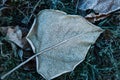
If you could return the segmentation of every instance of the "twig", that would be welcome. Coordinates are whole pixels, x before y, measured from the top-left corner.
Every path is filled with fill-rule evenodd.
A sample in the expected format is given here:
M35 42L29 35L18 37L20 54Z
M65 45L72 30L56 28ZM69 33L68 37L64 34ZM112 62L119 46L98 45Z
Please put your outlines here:
M81 1L77 0L76 8L75 11L76 14L78 10L77 11L79 4L79 2Z
M34 12L41 1L42 0L39 0L33 9L33 11L31 13L30 18L29 16L28 23L30 21L32 17Z
M2 0L2 5L6 5L5 4L7 0Z
M23 13L24 12L19 9L19 8L15 8L25 17L28 17Z

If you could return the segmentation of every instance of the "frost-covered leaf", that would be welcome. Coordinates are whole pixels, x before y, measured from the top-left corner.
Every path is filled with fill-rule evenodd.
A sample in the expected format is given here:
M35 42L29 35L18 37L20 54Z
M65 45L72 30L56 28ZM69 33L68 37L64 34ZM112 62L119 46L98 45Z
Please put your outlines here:
M18 26L12 27L14 26L9 26L5 27L0 27L0 31L2 35L6 36L8 38L5 40L10 41L14 43L18 46L22 48L23 49L28 50L30 47L26 39L26 36L28 32L28 29L27 28L23 28ZM11 42L11 44L12 44L12 43Z
M10 27L8 27L7 33L6 37L7 35L8 40L12 41L13 42L18 45L18 46L22 48L23 47L22 42L22 32L18 26L13 29Z
M31 45L34 52L35 53L41 53L40 55L36 57L36 62L37 62L36 66L37 68L37 72L47 79L47 80L52 79L64 73L72 71L76 66L84 60L87 53L90 47L96 40L103 31L102 29L90 23L82 17L77 15L68 15L64 12L56 10L43 10L38 14L28 35L27 34L27 39Z
M119 9L120 9L120 0L80 0L79 3L79 4L78 8L82 10L86 10L91 9L95 10L96 13L105 14L107 14Z
M109 16L110 13L120 9L120 0L80 0L78 4L78 7L76 7L80 10L86 11L87 10L91 9L95 11L95 13L96 13L98 14L91 13L86 16L86 20L87 19L92 22L95 23L93 22L98 21L105 18Z

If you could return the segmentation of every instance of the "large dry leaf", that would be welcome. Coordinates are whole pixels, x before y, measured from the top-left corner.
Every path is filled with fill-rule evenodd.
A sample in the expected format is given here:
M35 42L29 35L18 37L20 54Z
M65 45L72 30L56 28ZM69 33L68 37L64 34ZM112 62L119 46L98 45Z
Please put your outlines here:
M84 60L87 53L92 43L93 45L94 43L98 37L103 31L102 29L90 23L82 17L81 16L73 15L68 15L64 12L56 10L44 10L40 12L37 17L33 24L33 25L28 35L27 34L27 39L31 45L34 52L35 53L41 53L40 55L36 57L37 67L37 72L43 76L46 80L52 79L64 73L72 71L76 66ZM56 46L57 47L52 47L52 46ZM40 52L43 51L43 53ZM47 51L44 51L45 50Z
M83 10L85 11L89 9L93 9L96 13L99 13L97 14L92 13L86 16L86 20L87 19L92 22L95 23L93 22L98 21L107 17L108 17L111 12L115 11L120 9L120 0L80 0L78 5L78 9Z
M86 10L91 9L95 10L95 12L103 14L107 14L119 9L120 9L120 0L80 0L78 8L82 10Z

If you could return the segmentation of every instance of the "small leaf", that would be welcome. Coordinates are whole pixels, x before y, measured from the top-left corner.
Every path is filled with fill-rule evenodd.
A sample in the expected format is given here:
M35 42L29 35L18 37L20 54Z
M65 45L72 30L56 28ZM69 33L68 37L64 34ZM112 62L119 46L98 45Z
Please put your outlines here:
M0 31L2 34L2 35L6 36L6 39L5 40L12 44L11 42L15 43L15 44L21 48L26 50L30 50L31 49L29 44L28 43L26 39L26 36L28 32L28 29L26 28L22 28L18 26L12 27L14 26L9 26L7 27L0 27Z
M10 27L8 27L7 35L6 36L8 39L9 40L13 42L18 45L18 46L22 48L23 47L21 39L22 39L22 33L19 27L17 26L13 29Z

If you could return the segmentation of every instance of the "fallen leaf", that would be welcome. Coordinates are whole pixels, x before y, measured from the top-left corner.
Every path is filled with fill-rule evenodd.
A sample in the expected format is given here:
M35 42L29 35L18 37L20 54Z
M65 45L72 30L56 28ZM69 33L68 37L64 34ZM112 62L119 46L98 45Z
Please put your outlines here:
M23 48L22 41L22 33L19 27L17 26L13 29L10 27L8 27L7 33L6 37L9 38L7 39L13 42L19 46L19 47Z
M28 32L28 29L26 28L22 28L18 26L12 27L14 26L9 26L7 27L0 27L0 31L3 35L7 37L7 40L11 41L17 45L18 46L22 48L23 49L28 50L29 49L30 50L31 49L29 44L28 43L27 39L26 41L26 36Z
M98 21L105 18L109 16L109 14L115 11L120 9L120 0L80 0L78 4L78 7L76 7L80 10L86 11L87 10L92 9L96 12L94 13L99 13L97 15L92 13L92 14L93 15L89 14L86 16L89 21L93 22Z
M96 13L104 14L108 14L119 9L120 9L120 0L80 0L79 3L78 9L83 10L93 9Z
M39 54L39 53L41 54L36 57L36 62L37 72L43 76L46 80L52 79L61 75L67 72L73 71L75 67L84 60L87 53L91 45L95 43L96 40L103 31L102 29L90 23L82 17L77 15L68 15L64 12L56 10L42 10L37 16L34 22L30 31L27 36L27 39L31 46L34 52L34 53Z

